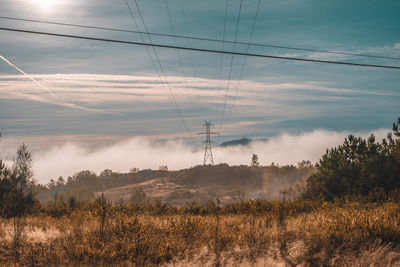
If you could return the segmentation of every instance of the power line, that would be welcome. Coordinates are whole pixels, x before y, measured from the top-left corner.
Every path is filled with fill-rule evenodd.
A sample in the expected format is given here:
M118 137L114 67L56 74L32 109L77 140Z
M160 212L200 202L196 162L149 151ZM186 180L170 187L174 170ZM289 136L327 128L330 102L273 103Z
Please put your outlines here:
M220 53L225 54L255 57L285 60L308 62L317 63L321 63L343 65L365 67L377 68L392 69L396 69L400 70L400 66L370 64L367 64L350 62L346 62L323 60L312 59L293 57L276 56L263 54L247 53L242 52L222 51L210 49L196 48L192 47L176 46L160 44L153 43L149 43L130 41L111 39L92 37L80 35L74 35L54 33L40 31L36 31L20 29L0 27L0 30L41 35L85 40L98 41L132 45L147 46L163 48L176 49L201 52L213 53L220 54Z
M152 63L152 65L156 73L160 80L161 82L162 80L162 79L159 73L152 56L148 48L148 46L145 46L146 50L147 53ZM138 24L136 20L132 10L129 4L128 0L124 0L126 4L129 11L129 13L135 25L138 30L140 29ZM145 42L145 40L141 34L140 35L142 42ZM169 97L169 94L168 95Z
M190 138L193 139L191 135L191 131L190 131L188 126L176 100L175 96L171 88L164 70L155 48L157 46L153 45L153 44L152 40L149 34L147 34L148 37L150 42L150 46L151 46L156 57L158 63L160 67L161 72L164 76L165 82L170 93L177 112L185 128L188 133ZM148 32L148 30L140 9L139 4L138 6L137 0L135 0L135 4L137 8L140 17L146 32Z
M184 85L188 88L188 87L186 83L186 75L183 64L180 52L178 51L180 50L176 50L177 52L178 61L181 71L183 75L183 81ZM175 32L172 20L168 3L168 0L165 0L165 4L168 17L171 30L172 34L175 35ZM189 90L188 91L189 99L193 110L194 110L194 106L191 94ZM175 37L174 39L173 37L175 45L177 46L177 42Z
M225 96L223 106L222 113L220 121L220 129L222 130L223 123L225 112L228 95L230 84L232 70L234 58L235 53L231 54L231 58L228 76L228 78ZM238 35L238 31L240 20L242 5L243 0L240 0L240 4L238 13L238 17L236 26L235 37L235 42L233 47L232 52L235 52L237 36Z
M186 13L184 5L184 0L181 0L180 3L182 8L182 12L183 20L184 24L185 34L188 35L188 29L186 17ZM191 53L189 53L189 54L191 61L192 73L193 77L197 77L196 72L195 74L194 63L193 58Z
M188 34L188 27L186 17L186 13L184 5L184 0L181 0L180 2L181 6L182 10L181 8L183 18L185 33L187 36ZM195 81L198 86L199 80L196 71L195 72L194 62L193 58L192 53L189 52L189 56L192 70L192 78L195 78ZM196 94L197 96L196 92L197 88L192 87L195 96ZM193 111L194 111L196 116L198 116L198 112L194 108L193 106ZM191 45L190 41L189 44Z
M148 46L145 46L145 49L151 61L153 67L161 83L166 90L164 82L158 70L151 54ZM124 0L129 11L131 17L138 31L140 29L138 24L136 20L132 10L129 4L128 0ZM169 93L167 91L167 95L173 107L175 108L174 103ZM140 33L140 35L142 42L146 42L145 41L142 35Z
M129 13L138 31L140 30L139 26L135 18L133 11L130 6L128 0L124 0L127 7L129 11ZM161 76L159 75L158 70L155 65L153 58L151 55L150 51L149 51L147 46L146 45L146 50L148 55L157 74L160 78L161 81ZM140 35L142 42L146 42L145 41L143 37L141 33Z
M236 99L239 88L240 83L242 79L247 60L247 57L244 57L243 63L241 69L234 96L233 101L233 102L227 116L227 119L225 120L229 121ZM254 33L255 26L257 19L260 7L261 0L258 0L258 3L254 18L251 30L249 39L249 43L251 43ZM251 46L247 46L246 53L250 52L249 51L249 47ZM222 127L221 130L222 132Z
M223 33L223 41L225 41L226 29L227 16L228 4L228 0L225 0L224 24ZM217 87L220 88L222 71L223 59L224 54L221 53L220 58L219 72L218 79L218 83ZM220 94L218 89L218 94L216 104L216 109L215 111L217 114L218 110ZM225 42L222 42L221 51L221 52L224 51L225 46ZM218 116L218 114L215 115Z
M112 31L128 33L144 34L148 35L166 37L172 37L176 38L215 42L245 45L272 48L300 51L332 54L352 56L372 58L386 59L395 60L400 60L400 57L393 57L383 56L364 54L345 52L325 50L311 49L307 48L293 47L277 45L266 44L256 43L249 43L237 41L236 42L227 40L216 39L210 38L206 38L191 36L187 36L168 34L148 32L130 30L114 28L75 24L55 22L49 21L30 19L0 16L0 19L19 21L40 23L45 24L63 26L83 28L92 29Z

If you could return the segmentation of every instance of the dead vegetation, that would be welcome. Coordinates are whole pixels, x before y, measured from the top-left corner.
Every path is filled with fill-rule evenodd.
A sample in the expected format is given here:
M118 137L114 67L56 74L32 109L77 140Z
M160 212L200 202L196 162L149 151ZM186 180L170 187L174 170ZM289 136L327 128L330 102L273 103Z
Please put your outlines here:
M14 240L16 234L13 219L4 219L3 223L0 246L0 262L7 265L16 264L34 266L50 265L65 266L151 266L155 265L178 266L193 265L216 266L238 265L245 266L324 266L328 265L349 266L371 266L396 265L400 264L400 205L396 202L389 200L382 203L367 203L347 201L327 202L306 202L302 201L290 202L244 201L222 205L220 208L219 203L210 202L203 205L190 204L180 208L168 206L160 202L135 204L111 203L103 196L95 201L83 203L73 210L62 206L58 213L44 209L39 214L27 216L24 220L24 230L16 244Z

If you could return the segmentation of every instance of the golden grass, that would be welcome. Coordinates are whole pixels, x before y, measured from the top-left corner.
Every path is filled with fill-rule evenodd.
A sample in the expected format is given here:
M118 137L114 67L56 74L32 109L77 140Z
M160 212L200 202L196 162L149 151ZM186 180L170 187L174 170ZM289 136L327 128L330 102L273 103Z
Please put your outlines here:
M107 206L105 211L99 213L95 203L89 203L86 207L71 211L59 217L48 216L44 210L41 214L27 216L24 221L25 229L24 239L17 247L13 246L10 236L13 220L1 220L0 239L0 263L8 265L16 263L33 266L51 265L64 266L149 266L155 265L180 266L200 265L209 266L294 266L323 266L327 265L350 266L391 266L400 265L400 204L390 201L381 204L373 203L345 202L330 203L326 202L310 203L289 202L285 203L248 201L235 204L241 207L238 212L226 207L209 210L203 215L193 214L193 209L169 209L164 212L159 212L160 203L144 212L134 214L128 206Z

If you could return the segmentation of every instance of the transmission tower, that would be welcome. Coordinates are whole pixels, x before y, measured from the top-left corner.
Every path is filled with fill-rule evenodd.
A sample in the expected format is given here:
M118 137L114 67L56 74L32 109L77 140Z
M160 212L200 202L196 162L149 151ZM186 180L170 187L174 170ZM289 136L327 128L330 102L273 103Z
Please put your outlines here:
M211 127L214 126L211 122L212 121L206 121L204 122L206 123L201 126L206 127L206 131L198 134L204 135L206 136L205 145L204 161L203 164L206 165L209 161L210 165L214 163L213 159L212 150L211 142L212 143L211 139L211 135L214 134L219 134L216 132L211 132Z

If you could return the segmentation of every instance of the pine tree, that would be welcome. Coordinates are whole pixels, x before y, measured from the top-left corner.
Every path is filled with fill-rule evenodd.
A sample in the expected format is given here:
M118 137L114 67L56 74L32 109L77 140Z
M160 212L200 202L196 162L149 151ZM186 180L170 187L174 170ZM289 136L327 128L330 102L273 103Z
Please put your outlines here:
M2 215L9 217L17 217L22 216L34 206L35 202L33 188L34 185L32 167L32 157L26 145L24 144L18 148L16 157L13 162L13 165L11 169L6 168L4 164L0 163L0 207L2 210Z
M382 142L377 142L375 136L373 135L366 139L349 135L342 145L328 150L316 165L316 173L310 176L307 183L307 197L322 197L328 199L349 195L370 195L379 192L388 193L394 190L400 190L400 138L395 138L392 136L400 137L400 117L397 123L393 123L393 133L388 134L387 139L383 139Z
M253 154L251 162L251 166L254 167L259 167L258 156L255 154Z

